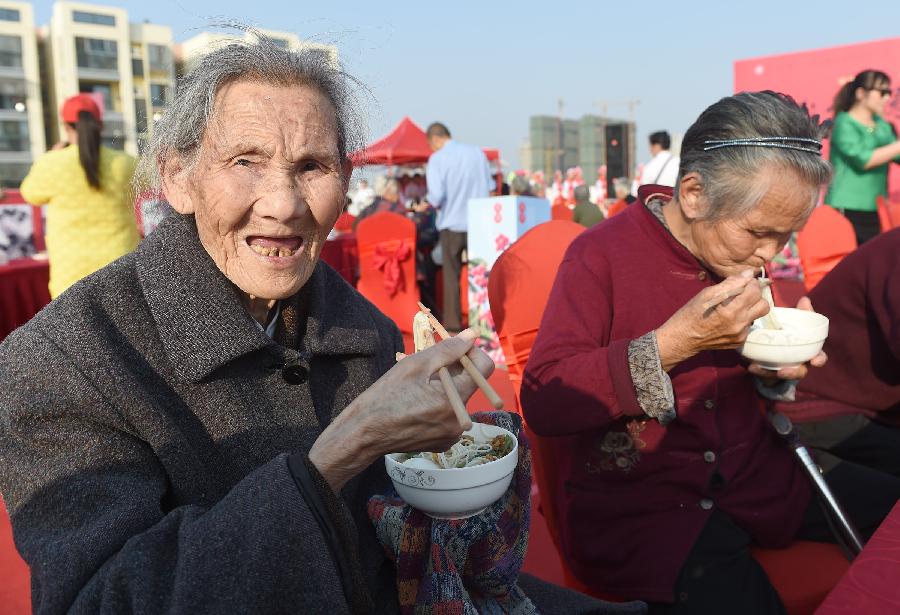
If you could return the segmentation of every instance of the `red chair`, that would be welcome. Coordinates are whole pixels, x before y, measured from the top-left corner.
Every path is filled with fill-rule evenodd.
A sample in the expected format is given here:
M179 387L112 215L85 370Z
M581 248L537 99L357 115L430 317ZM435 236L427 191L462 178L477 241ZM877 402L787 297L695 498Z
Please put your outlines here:
M797 235L797 245L804 274L804 283L807 291L811 290L820 280L846 256L857 248L855 232L850 221L832 207L823 205L816 208L804 227Z
M527 232L498 258L491 271L488 284L489 299L497 333L506 359L509 377L513 386L517 411L521 414L520 391L524 369L534 342L549 294L560 263L569 244L585 229L580 225L566 220L554 220L539 225ZM526 423L526 432L532 447L534 477L538 488L539 508L545 519L554 547L560 552L559 521L555 506L558 483L552 478L560 473L551 448L542 445L543 440L528 429ZM610 599L593 592L577 580L563 561L562 566L566 586L602 598Z
M28 566L20 557L14 545L10 522L2 498L0 498L0 615L27 615L31 613L30 575Z
M896 203L889 201L882 196L878 196L876 200L878 214L882 232L886 232L895 228L900 227L900 203Z
M504 351L517 405L520 411L520 390L524 368L531 351L556 272L568 245L583 229L577 224L560 221L553 221L535 227L499 257L492 269L489 281L489 295L496 328ZM810 615L850 565L835 545L798 541L785 549L753 549L753 555L763 567L791 615ZM549 448L541 445L544 439L527 430L532 446L534 474L540 498L540 510L545 519L554 546L559 550L559 516L554 504L557 500L558 466ZM565 586L602 599L616 601L616 597L600 593L580 582L562 560Z
M570 208L564 203L560 204L554 204L551 208L551 220L557 220L572 221L574 216L574 210Z
M618 214L624 212L628 205L628 202L623 199L619 199L609 207L606 218L610 218Z
M353 229L353 224L356 219L356 217L344 211L337 220L334 226L334 230L340 233L350 233Z
M412 332L412 318L418 310L419 291L416 283L415 260L416 230L415 222L401 215L382 211L365 218L357 225L356 238L358 247L360 274L357 289L395 322L401 331Z
M574 238L586 229L582 226L571 221L556 220L538 225L527 232L500 255L491 270L488 287L491 310L506 360L510 379L513 385L516 403L518 407L523 371L536 336L538 328L557 270L567 248Z

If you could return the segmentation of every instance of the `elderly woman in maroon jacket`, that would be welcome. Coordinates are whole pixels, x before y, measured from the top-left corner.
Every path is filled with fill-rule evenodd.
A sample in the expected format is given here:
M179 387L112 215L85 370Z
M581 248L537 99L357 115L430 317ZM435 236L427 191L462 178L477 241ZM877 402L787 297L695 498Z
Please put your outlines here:
M750 555L748 545L785 546L798 536L827 540L818 505L811 505L811 487L765 419L757 389L774 398L783 393L785 382L806 376L807 366L783 368L776 374L745 363L737 352L752 322L770 309L753 277L806 221L830 175L830 165L820 157L819 126L791 99L769 91L727 97L705 110L684 137L677 188L645 187L637 206L581 235L570 247L560 268L526 372L522 395L525 417L536 433L548 437L561 470L560 528L563 556L578 578L596 590L652 601L652 613L783 613L783 607L767 576ZM734 299L704 310L703 303L734 289L743 289ZM863 533L874 529L887 507L870 520L855 518ZM822 366L826 357L820 354L811 364ZM798 307L812 309L807 298Z

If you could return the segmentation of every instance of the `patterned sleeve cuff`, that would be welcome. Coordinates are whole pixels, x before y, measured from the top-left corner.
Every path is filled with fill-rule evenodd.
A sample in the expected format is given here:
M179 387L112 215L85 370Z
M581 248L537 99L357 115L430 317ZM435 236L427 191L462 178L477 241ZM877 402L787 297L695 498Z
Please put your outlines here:
M631 376L635 389L638 402L642 410L649 416L658 420L661 425L666 425L676 417L674 393L671 381L669 377L662 368L659 353L655 331L652 331L630 342L628 348L628 359Z
M791 402L795 401L795 395L799 380L778 380L774 385L770 386L766 385L759 377L754 377L754 381L757 392L766 399L774 401Z

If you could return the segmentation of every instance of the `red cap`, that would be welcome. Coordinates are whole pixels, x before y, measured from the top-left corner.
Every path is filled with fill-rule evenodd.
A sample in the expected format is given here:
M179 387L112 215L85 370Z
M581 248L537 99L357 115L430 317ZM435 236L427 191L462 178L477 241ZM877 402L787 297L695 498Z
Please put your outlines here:
M91 95L83 93L71 97L65 100L62 107L61 113L63 121L67 123L73 124L77 123L79 113L85 111L93 115L98 122L102 119L99 107Z

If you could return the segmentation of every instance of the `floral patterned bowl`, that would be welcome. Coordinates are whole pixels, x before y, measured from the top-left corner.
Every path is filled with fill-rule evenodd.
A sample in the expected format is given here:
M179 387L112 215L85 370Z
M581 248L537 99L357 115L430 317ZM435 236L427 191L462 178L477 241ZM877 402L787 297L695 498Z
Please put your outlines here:
M385 455L386 470L401 498L407 503L432 517L444 519L460 519L476 515L503 496L510 484L518 459L518 442L514 434L498 426L475 423L472 428L464 433L473 436L478 440L489 439L499 435L510 435L514 443L512 451L498 460L468 468L434 469L422 469L402 464L398 459L402 457L402 452Z

